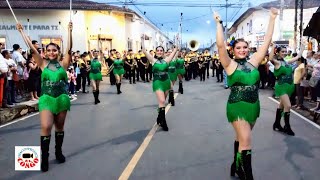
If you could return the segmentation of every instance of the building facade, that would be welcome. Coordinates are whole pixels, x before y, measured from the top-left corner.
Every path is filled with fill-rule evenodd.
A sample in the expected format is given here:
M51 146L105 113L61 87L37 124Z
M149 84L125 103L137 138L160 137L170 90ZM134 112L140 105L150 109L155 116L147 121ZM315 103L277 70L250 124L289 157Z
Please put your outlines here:
M146 49L153 49L158 45L163 45L166 49L170 43L168 37L152 24L145 20L137 13L129 9L88 1L79 1L75 0L73 3L72 15L73 29L73 50L87 51L94 49L116 49L120 52L131 49L136 52L141 49L141 36L143 33L147 34ZM59 44L62 48L66 46L68 23L70 19L69 0L41 1L24 1L26 4L17 4L18 1L11 0L11 5L20 23L24 25L26 31L32 40L36 40L44 46L51 42ZM21 36L15 27L16 23L5 1L0 0L0 42L4 43L6 49L11 49L13 44L20 44L23 49L27 48Z
M261 46L264 41L266 31L268 26L269 20L269 12L261 9L250 8L249 10L245 12L245 15L240 17L239 21L235 22L229 31L230 37L240 38L244 38L249 43L250 47L257 47ZM283 45L288 45L292 50L294 46L294 9L283 9L283 20L280 20L280 16L277 17L276 20L273 37L273 41L283 42ZM303 29L306 27L313 14L317 9L317 7L312 8L304 9L303 20ZM299 35L299 29L296 35Z

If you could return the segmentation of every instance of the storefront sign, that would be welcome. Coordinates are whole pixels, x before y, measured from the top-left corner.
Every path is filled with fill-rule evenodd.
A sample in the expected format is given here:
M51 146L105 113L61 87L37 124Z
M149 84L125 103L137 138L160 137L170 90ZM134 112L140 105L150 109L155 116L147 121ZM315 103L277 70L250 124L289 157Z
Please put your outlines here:
M29 30L59 30L59 25L29 25ZM17 30L16 27L16 25L0 25L0 30ZM23 25L24 29L27 29L28 27L28 25Z

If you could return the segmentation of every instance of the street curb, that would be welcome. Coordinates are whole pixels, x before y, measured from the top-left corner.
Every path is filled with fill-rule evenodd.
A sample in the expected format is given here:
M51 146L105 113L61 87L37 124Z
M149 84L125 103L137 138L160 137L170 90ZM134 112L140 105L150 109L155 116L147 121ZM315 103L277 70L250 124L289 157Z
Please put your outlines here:
M300 113L293 109L289 110L296 115L298 116L305 121L309 123L315 127L320 130L320 125L313 121L312 118L303 116L304 115L300 115L303 113ZM280 103L278 100L272 97L268 97L270 100L278 104ZM309 113L311 114L310 111Z
M1 128L28 118L35 115L39 114L38 103L38 101L28 101L19 104L11 108L4 108L0 110L0 128ZM77 100L76 96L75 98L71 99L71 102Z

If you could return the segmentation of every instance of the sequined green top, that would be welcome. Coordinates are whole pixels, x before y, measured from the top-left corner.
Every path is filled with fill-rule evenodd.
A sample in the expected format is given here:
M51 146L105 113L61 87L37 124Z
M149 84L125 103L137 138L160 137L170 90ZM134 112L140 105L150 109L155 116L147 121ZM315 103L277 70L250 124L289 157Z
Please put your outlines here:
M96 74L101 72L101 64L98 59L92 59L91 62L91 68L90 73Z
M275 77L277 77L278 81L277 81L279 85L281 85L285 83L291 84L293 83L292 70L291 66L287 63L284 61L280 61L281 65L279 69L275 69L274 72Z
M117 70L124 68L124 66L123 68L124 64L123 60L119 59L115 59L117 60L114 60L114 64L112 65L114 65L114 69L119 69Z
M183 69L184 67L184 59L180 58L179 57L176 61L176 68L179 69Z
M167 62L163 59L160 59L156 61L152 67L153 74L154 78L153 80L155 81L157 80L164 81L168 79L169 79L168 72L169 66Z
M176 60L174 59L169 62L168 72L171 73L175 73L176 69Z
M238 60L238 66L234 73L227 77L228 86L230 87L231 91L229 98L228 103L235 103L241 101L252 103L256 102L258 99L258 93L260 76L259 72L253 65L249 63L245 60Z
M258 92L259 88L260 76L259 72L256 67L255 67L245 59L236 60L238 64L237 68L232 74L227 77L228 84L231 90L228 100L227 105L227 113L228 121L231 122L241 119L248 121L250 123L254 123L259 116L260 112L259 94Z
M52 97L57 97L61 95L62 94L68 94L67 88L67 84L68 80L67 74L63 67L62 68L58 61L55 61L51 60L43 71L41 75L41 95L45 95L44 94L48 95Z

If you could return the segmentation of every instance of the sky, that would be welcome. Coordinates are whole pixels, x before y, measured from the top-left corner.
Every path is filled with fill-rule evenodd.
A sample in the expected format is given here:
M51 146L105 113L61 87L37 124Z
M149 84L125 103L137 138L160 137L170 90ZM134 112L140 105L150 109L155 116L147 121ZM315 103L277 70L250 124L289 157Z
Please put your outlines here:
M209 46L211 42L215 42L215 23L213 20L213 11L217 11L220 15L223 21L226 22L226 16L227 18L228 26L232 24L239 17L251 6L257 6L262 3L273 1L274 0L228 0L228 4L232 4L232 6L227 8L227 17L226 14L226 7L225 9L226 0L177 0L173 1L167 0L126 0L131 1L136 5L128 5L129 8L142 15L145 11L147 19L153 23L165 33L168 34L170 39L177 33L180 22L181 14L183 12L182 20L182 38L184 43L192 39L194 39L200 42L202 48ZM93 1L105 3L112 5L123 6L124 0L95 0ZM175 5L168 6L169 3L175 3ZM192 6L194 7L187 7Z

